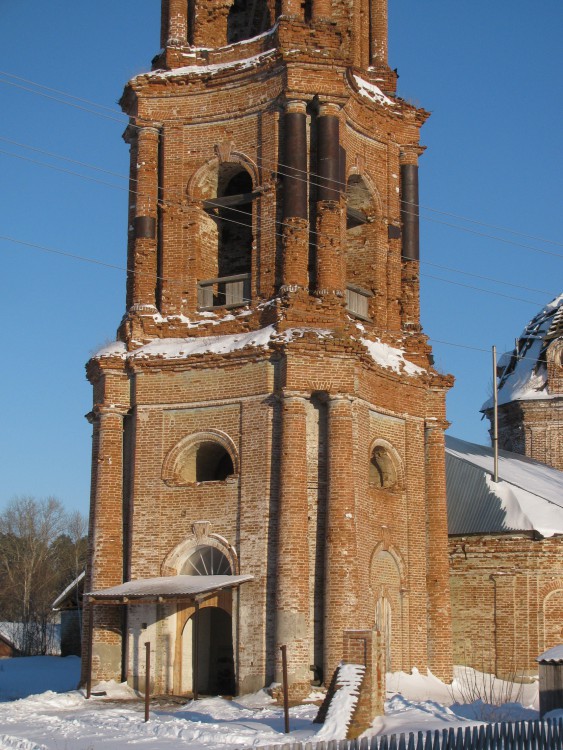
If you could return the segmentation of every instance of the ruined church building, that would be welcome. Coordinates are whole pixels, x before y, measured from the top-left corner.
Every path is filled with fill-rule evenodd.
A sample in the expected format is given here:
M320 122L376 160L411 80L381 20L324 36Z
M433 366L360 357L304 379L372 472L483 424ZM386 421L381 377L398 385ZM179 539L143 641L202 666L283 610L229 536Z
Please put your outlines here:
M346 630L380 630L388 669L430 668L440 679L451 679L452 659L444 458L445 395L453 380L436 372L419 314L418 180L419 132L429 113L396 97L396 75L387 62L387 0L162 0L161 49L150 71L129 81L120 102L131 121L125 133L131 156L126 310L115 343L99 351L86 366L94 391L90 554L85 591L93 593L85 620L93 679L126 679L136 687L144 672L144 643L150 643L156 693L248 693L281 679L280 646L287 645L290 692L297 698L309 693L311 681L328 683L342 655Z

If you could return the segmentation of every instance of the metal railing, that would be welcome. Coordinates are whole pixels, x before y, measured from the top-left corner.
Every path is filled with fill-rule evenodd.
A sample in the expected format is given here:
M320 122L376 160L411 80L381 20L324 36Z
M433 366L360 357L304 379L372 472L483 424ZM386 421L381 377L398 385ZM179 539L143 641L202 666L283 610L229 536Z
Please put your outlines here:
M421 732L378 736L352 740L311 741L294 743L287 742L265 746L261 746L261 750L561 750L563 746L563 717L554 720L508 722Z
M211 310L219 307L228 309L245 305L250 302L250 274L246 273L204 280L198 282L198 307L202 310Z

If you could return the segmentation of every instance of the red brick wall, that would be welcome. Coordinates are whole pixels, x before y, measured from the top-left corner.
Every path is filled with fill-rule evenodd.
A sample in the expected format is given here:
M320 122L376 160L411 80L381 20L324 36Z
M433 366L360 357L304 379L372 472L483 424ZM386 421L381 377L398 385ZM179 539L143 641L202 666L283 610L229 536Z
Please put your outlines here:
M562 642L563 567L562 537L535 539L525 535L451 537L450 541L451 581L454 657L455 663L467 664L477 669L495 672L501 676L517 673L538 674L535 658L545 650Z

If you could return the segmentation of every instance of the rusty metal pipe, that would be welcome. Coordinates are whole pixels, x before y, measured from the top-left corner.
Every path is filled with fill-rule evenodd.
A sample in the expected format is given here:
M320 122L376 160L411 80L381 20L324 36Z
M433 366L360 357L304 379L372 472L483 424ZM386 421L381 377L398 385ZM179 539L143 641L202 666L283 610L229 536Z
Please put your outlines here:
M402 232L402 260L419 260L419 199L418 176L418 166L411 164L403 164L401 168L401 210Z
M339 201L340 193L341 159L339 137L339 117L327 114L318 117L318 185L317 201Z
M307 215L307 147L306 114L299 112L286 112L284 119L284 175L283 179L284 187L284 218L296 217L306 219Z

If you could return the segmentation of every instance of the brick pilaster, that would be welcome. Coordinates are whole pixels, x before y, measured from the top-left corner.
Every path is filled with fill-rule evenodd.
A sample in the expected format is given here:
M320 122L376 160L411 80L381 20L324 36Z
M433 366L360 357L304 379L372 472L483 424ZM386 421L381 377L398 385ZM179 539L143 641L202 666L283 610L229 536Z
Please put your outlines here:
M353 445L354 439L352 403L348 397L334 396L329 399L328 412L328 499L326 537L325 582L324 673L326 682L330 681L333 673L342 657L343 632L347 629L354 629L356 620L357 597L356 520L355 506Z
M115 586L123 582L123 425L124 411L106 407L97 407L93 416L92 483L91 518L90 551L86 590L93 591ZM94 680L105 679L121 679L121 613L119 608L97 605L94 610L94 623L92 663ZM90 632L85 626L84 643L90 644ZM84 624L88 623L89 608L93 605L88 604L85 610Z
M282 424L278 526L277 582L276 603L276 680L281 682L281 662L280 645L287 645L288 669L288 681L293 698L303 697L310 690L309 649L308 639L309 629L309 553L306 535L308 527L306 401L301 396L287 395L282 398Z
M158 193L158 164L159 130L152 127L143 127L138 130L136 155L137 159L137 174L135 219L134 223L135 233L133 296L133 307L137 310L147 307L152 308L156 307L157 265L157 215Z
M449 579L447 512L445 470L445 450L444 427L434 422L426 424L425 432L426 456L427 542L428 638L428 653L429 667L436 676L445 681L451 681L453 674L451 607Z

